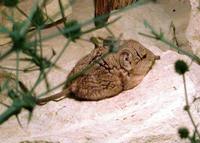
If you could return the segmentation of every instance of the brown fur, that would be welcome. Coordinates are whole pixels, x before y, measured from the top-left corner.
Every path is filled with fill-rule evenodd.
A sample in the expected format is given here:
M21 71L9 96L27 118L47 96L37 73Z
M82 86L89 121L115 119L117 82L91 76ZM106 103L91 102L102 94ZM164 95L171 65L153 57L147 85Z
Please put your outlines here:
M37 103L41 103L67 96L72 93L77 97L84 100L99 100L114 96L125 90L133 88L139 84L148 72L152 67L157 57L153 53L138 42L133 40L125 40L116 53L112 53L103 59L102 59L97 63L88 71L84 75L79 77L72 82L69 86L60 93L43 99L39 99ZM107 52L108 52L109 48L103 47L102 46L92 50L91 53L82 58L75 66L72 70L68 76L69 77L76 73L81 71L81 70Z

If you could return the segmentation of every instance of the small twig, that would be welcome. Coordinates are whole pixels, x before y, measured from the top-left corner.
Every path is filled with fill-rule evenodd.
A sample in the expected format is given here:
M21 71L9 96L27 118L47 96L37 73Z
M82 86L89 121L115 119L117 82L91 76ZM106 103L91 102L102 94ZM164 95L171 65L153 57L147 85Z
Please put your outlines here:
M0 66L0 69L11 70L12 71L16 71L16 68L8 67L6 67ZM20 71L24 71L24 69L17 69Z
M28 19L29 19L28 15L22 10L17 6L16 5L16 9L23 15Z
M16 62L16 89L18 92L19 88L19 51L17 51L16 54L16 59L17 57Z
M172 39L175 43L177 47L180 47L180 45L177 38L176 33L176 28L173 22L173 20L170 25L170 28L172 28L173 35L173 39Z
M185 100L186 104L185 106L185 110L188 114L193 126L194 127L197 134L200 139L200 134L198 130L198 128L195 122L191 113L190 108L188 97L186 85L185 74L183 74L182 78L183 76L184 90L185 94L184 92L185 96Z
M195 60L199 65L200 63L200 57L199 57L196 55L188 51L186 51L183 49L172 43L167 39L165 38L163 33L161 32L159 32L161 33L157 32L145 19L144 24L146 28L147 26L148 30L149 28L152 35L151 39L152 38L153 38L162 42L170 46L171 48L176 50L180 53L185 55L189 57L193 60ZM148 34L140 33L138 34L145 36ZM146 36L148 37L150 37L150 35Z
M18 115L16 115L16 118L18 123L21 128L23 128L22 124L21 123Z
M50 28L58 25L66 21L68 19L65 17L63 18L62 18L56 21L45 25L41 28L42 30ZM36 28L34 27L31 28L27 31L30 32L34 30L36 30Z

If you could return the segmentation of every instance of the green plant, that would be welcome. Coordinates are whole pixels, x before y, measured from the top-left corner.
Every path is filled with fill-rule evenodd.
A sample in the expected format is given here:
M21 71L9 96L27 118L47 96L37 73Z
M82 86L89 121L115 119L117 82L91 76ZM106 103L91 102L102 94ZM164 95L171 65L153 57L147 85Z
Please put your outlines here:
M193 134L191 136L188 128L184 127L179 128L178 131L179 137L182 139L187 139L192 143L200 143L200 132L199 132L197 124L196 124L194 119L190 110L190 105L188 99L187 88L186 84L185 73L189 71L189 68L187 64L182 60L177 60L175 64L175 72L182 76L183 80L184 87L185 101L184 111L186 111L194 128ZM176 45L172 42L168 40L164 37L164 33L160 32L158 32L146 21L144 21L144 25L149 29L152 35L147 34L143 33L138 33L144 36L158 40L168 45L173 49L174 49L179 53L183 54L189 57L200 65L200 57L197 56L192 53L189 52L182 49Z
M174 42L172 42L165 37L163 32L162 31L158 32L145 20L144 19L144 23L145 27L149 29L151 34L151 35L143 33L138 33L141 35L151 38L158 40L166 44L171 48L177 51L178 53L183 54L189 57L193 60L199 64L200 64L200 57L199 57L194 54L179 47L177 47L179 46L172 43Z
M9 8L15 9L19 11L22 15L26 17L24 21L18 21L13 17L12 13L9 15L3 12L2 11L2 15L8 19L12 25L12 29L0 24L0 33L6 34L11 40L10 42L12 46L7 45L7 51L0 53L0 61L6 60L6 59L11 53L16 55L16 68L9 68L4 66L0 66L1 69L14 70L16 74L15 88L11 88L9 84L5 84L10 81L8 80L1 86L0 91L6 92L8 96L12 101L11 105L1 104L8 108L0 115L0 124L4 123L7 120L12 116L18 116L22 109L25 109L29 111L29 122L37 101L37 99L43 96L61 86L65 84L66 85L91 68L95 64L92 63L84 68L81 72L77 73L71 77L70 77L64 82L59 84L54 87L50 88L47 76L50 71L55 67L59 68L56 64L68 46L71 42L75 42L80 39L82 35L89 33L100 28L108 28L107 26L119 19L119 17L108 23L106 23L100 27L94 27L84 30L83 31L83 27L96 21L103 19L109 15L105 15L107 14L94 18L89 19L81 23L77 20L68 21L63 11L68 8L76 2L75 0L71 0L69 5L63 5L62 1L58 0L59 4L59 12L54 15L60 14L62 18L54 22L54 17L50 17L44 10L48 0L37 0L31 9L29 14L27 14L17 5L22 1L14 0L2 0L0 3ZM56 53L53 49L52 52L52 57L48 59L44 57L43 52L43 42L53 38L55 38L60 35L66 37L65 45L62 49L60 53ZM35 82L30 89L26 89L20 84L19 77L19 72L31 72L36 70L40 72ZM136 3L125 8L121 9L115 11L110 14L111 15L136 7L149 1L150 0L141 0ZM37 87L44 80L46 85L46 90L36 97L34 94ZM41 32L42 30L53 26L57 27L57 31L50 34L46 36L42 36ZM116 42L111 42L109 53L107 53L99 58L104 58L108 54L116 51L116 46L112 45ZM19 66L22 61L27 62L29 66L23 69L20 69ZM56 26L61 23L64 25L62 28ZM26 58L21 58L21 54L25 55ZM53 59L56 54L57 57ZM109 31L111 34L113 33Z
M198 130L197 125L194 120L192 114L190 110L190 105L188 99L186 83L185 74L185 73L190 70L189 69L187 65L184 61L180 60L178 60L175 64L175 69L178 74L182 75L183 79L184 86L185 96L186 105L184 106L184 110L187 112L192 124L194 128L194 132L192 136L189 136L189 132L187 128L180 128L179 131L179 136L183 139L188 139L192 142L190 143L199 143L200 141L200 134Z

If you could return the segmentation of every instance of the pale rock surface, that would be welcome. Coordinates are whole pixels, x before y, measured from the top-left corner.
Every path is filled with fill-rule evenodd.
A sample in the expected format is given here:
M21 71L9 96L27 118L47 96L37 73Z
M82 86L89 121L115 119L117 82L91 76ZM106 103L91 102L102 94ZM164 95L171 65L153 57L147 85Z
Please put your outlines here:
M165 0L161 1L158 5L150 4L134 10L130 12L125 13L123 19L117 23L113 24L112 31L117 35L123 33L125 39L130 38L137 39L156 54L162 57L154 66L141 83L136 88L123 92L117 96L96 102L82 102L67 98L59 102L50 102L44 106L37 106L30 124L26 127L27 119L27 112L20 113L20 119L25 128L20 128L14 116L0 127L0 142L13 143L17 143L23 140L43 140L58 141L61 143L81 143L85 142L92 143L176 143L182 143L177 134L178 127L186 126L193 129L190 122L189 118L186 113L182 110L185 103L182 77L175 73L174 68L174 64L177 59L182 59L186 61L190 64L190 70L186 75L187 88L190 102L192 101L194 96L200 96L200 66L193 62L191 65L191 59L172 51L167 51L160 42L138 35L138 32L148 32L142 24L144 17L157 28L162 27L162 29L170 38L169 29L169 25L174 17L170 15L170 10L173 5L172 0L169 0L169 7L162 9L159 5L166 4ZM78 59L87 54L94 47L87 42L79 41L78 43L72 44L67 48L58 64L66 71L60 71L54 70L50 73L49 78L52 87L63 81ZM77 3L73 8L73 12L72 17L83 19L88 18L92 16L92 4L88 0L84 0L81 4ZM186 17L181 17L180 23L177 21L179 32L183 34L180 38L185 42L184 34L187 27L187 23L192 20L189 17L191 11L185 11L177 6L177 11L185 12ZM66 41L62 36L45 43L47 47L46 54L50 55L49 46L59 52ZM19 76L26 84L29 88L34 83L37 73L23 74ZM200 111L200 105L198 102L192 106L192 110L197 123L199 122ZM105 30L99 30L83 37L87 38L92 35L106 35ZM39 93L45 89L44 84L41 85L36 92ZM10 62L10 66L14 66L15 63ZM174 3L178 3L178 0L174 0ZM87 3L88 7L82 7ZM191 0L192 4L196 0ZM62 89L60 89L54 92L58 92ZM3 62L0 64L8 64ZM183 8L186 9L188 5ZM140 14L145 13L145 15ZM187 43L185 47L187 48Z
M199 57L200 55L200 49L199 51L200 43L200 30L199 26L200 20L200 1L196 0L192 0L191 3L192 12L191 14L189 23L186 34L191 46L194 53L196 53Z

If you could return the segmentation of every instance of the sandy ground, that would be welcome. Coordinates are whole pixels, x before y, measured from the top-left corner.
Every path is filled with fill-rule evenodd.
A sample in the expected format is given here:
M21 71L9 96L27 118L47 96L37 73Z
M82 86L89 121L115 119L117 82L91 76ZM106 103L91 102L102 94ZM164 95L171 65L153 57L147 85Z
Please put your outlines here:
M176 28L176 36L182 48L192 51L197 51L197 47L200 43L198 38L200 31L198 27L200 15L196 9L198 5L197 1L193 0L158 0L158 3L150 3L144 6L125 12L120 20L109 27L117 37L123 32L123 39L136 39L156 54L161 56L161 60L157 61L153 68L139 85L133 89L122 93L112 98L96 102L81 102L67 98L59 102L50 102L44 106L35 108L32 120L28 127L26 126L27 112L20 113L20 119L24 126L23 129L19 127L15 118L11 118L4 124L0 126L0 142L17 143L23 140L41 140L58 141L61 143L84 143L82 142L92 143L178 143L184 142L177 137L177 128L184 126L192 128L188 116L182 109L185 104L183 85L182 78L174 72L174 62L178 59L183 59L189 63L191 63L190 59L173 51L169 50L169 47L155 40L144 37L138 34L138 32L148 33L143 24L143 20L145 19L158 30L161 29L169 39L173 39L173 33L170 27L172 20ZM64 70L52 70L49 75L49 80L52 87L65 80L67 75L79 59L91 51L93 45L84 41L78 41L77 43L73 43L68 47L57 64ZM191 102L194 96L199 96L200 86L200 66L195 63L192 63L186 77L188 93ZM93 17L93 7L92 0L77 0L77 3L73 6L71 18L80 19L81 21ZM64 37L61 36L44 43L45 53L49 57L51 54L51 48L59 52L67 41ZM28 74L20 73L20 79L30 88L36 79L38 72ZM95 32L86 35L82 38L87 39L91 36L101 36L105 37L109 34L104 28ZM199 113L200 107L198 103L191 106L196 120L199 119ZM14 61L2 61L1 65L15 66ZM44 83L37 88L36 93L39 93L45 90ZM55 30L51 29L44 33L50 33ZM61 91L60 88L53 93ZM117 14L110 19L117 17Z

